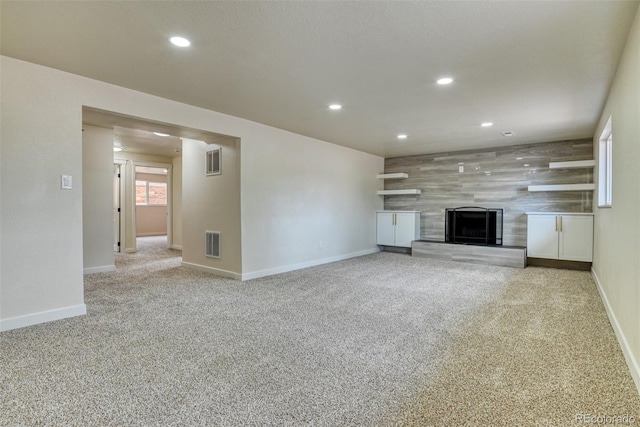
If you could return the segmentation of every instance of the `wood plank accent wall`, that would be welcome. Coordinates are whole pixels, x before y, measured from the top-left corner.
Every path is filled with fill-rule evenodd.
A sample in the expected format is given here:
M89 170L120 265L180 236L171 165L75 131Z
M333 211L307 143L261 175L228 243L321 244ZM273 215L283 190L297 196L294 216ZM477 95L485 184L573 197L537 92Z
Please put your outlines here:
M528 185L593 183L593 169L549 169L549 162L584 160L593 159L593 143L591 139L540 143L497 148L391 158L385 159L384 173L408 173L409 179L385 180L383 189L421 189L421 195L404 195L384 196L384 210L421 210L421 239L444 241L445 209L468 206L504 209L504 225L503 236L505 245L526 246L527 222L525 211L593 212L593 191L528 192ZM460 165L464 166L464 172L459 172Z

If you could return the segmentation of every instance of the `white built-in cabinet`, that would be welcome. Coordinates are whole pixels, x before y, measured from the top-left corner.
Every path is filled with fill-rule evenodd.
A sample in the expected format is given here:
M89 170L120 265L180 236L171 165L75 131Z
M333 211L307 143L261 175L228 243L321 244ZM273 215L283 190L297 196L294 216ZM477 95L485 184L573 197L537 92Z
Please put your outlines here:
M589 262L592 262L593 246L593 214L589 213L540 213L532 212L527 214L527 257Z
M411 242L420 239L420 211L377 211L377 244L385 246L411 247Z

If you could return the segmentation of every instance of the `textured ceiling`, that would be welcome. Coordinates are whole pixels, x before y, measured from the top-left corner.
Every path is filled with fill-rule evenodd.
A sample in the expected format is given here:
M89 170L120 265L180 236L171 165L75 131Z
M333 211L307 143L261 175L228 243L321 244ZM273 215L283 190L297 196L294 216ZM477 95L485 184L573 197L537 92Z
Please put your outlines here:
M393 156L587 137L593 133L639 2L635 1L499 1L348 2L334 1L263 2L119 1L53 2L1 0L1 54L6 55L262 123L383 156ZM193 42L190 48L177 49L166 41L172 35L182 35ZM434 84L437 77L452 76L455 83L445 87ZM326 106L334 101L345 105L341 111L329 111ZM403 143L395 138L399 132L410 135ZM499 135L503 130L516 132L510 139ZM485 121L495 122L492 128L479 127Z

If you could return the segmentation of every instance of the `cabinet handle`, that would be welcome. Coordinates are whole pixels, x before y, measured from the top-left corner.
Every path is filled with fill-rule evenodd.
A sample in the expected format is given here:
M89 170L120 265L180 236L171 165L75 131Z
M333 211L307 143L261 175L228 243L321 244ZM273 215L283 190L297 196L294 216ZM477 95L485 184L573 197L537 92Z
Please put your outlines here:
M555 230L557 233L558 229L558 216L555 216Z
M397 223L397 215L395 212L393 215L393 225L396 225Z
M560 216L560 232L564 231L563 230L562 221L562 216Z

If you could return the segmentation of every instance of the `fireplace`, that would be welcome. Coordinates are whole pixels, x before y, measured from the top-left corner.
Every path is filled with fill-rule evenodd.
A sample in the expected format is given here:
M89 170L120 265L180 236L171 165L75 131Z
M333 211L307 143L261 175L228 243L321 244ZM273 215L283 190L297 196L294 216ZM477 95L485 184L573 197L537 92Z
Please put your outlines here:
M451 243L489 245L502 245L503 230L503 209L486 208L476 207L461 207L459 208L447 208L445 214L445 241Z

